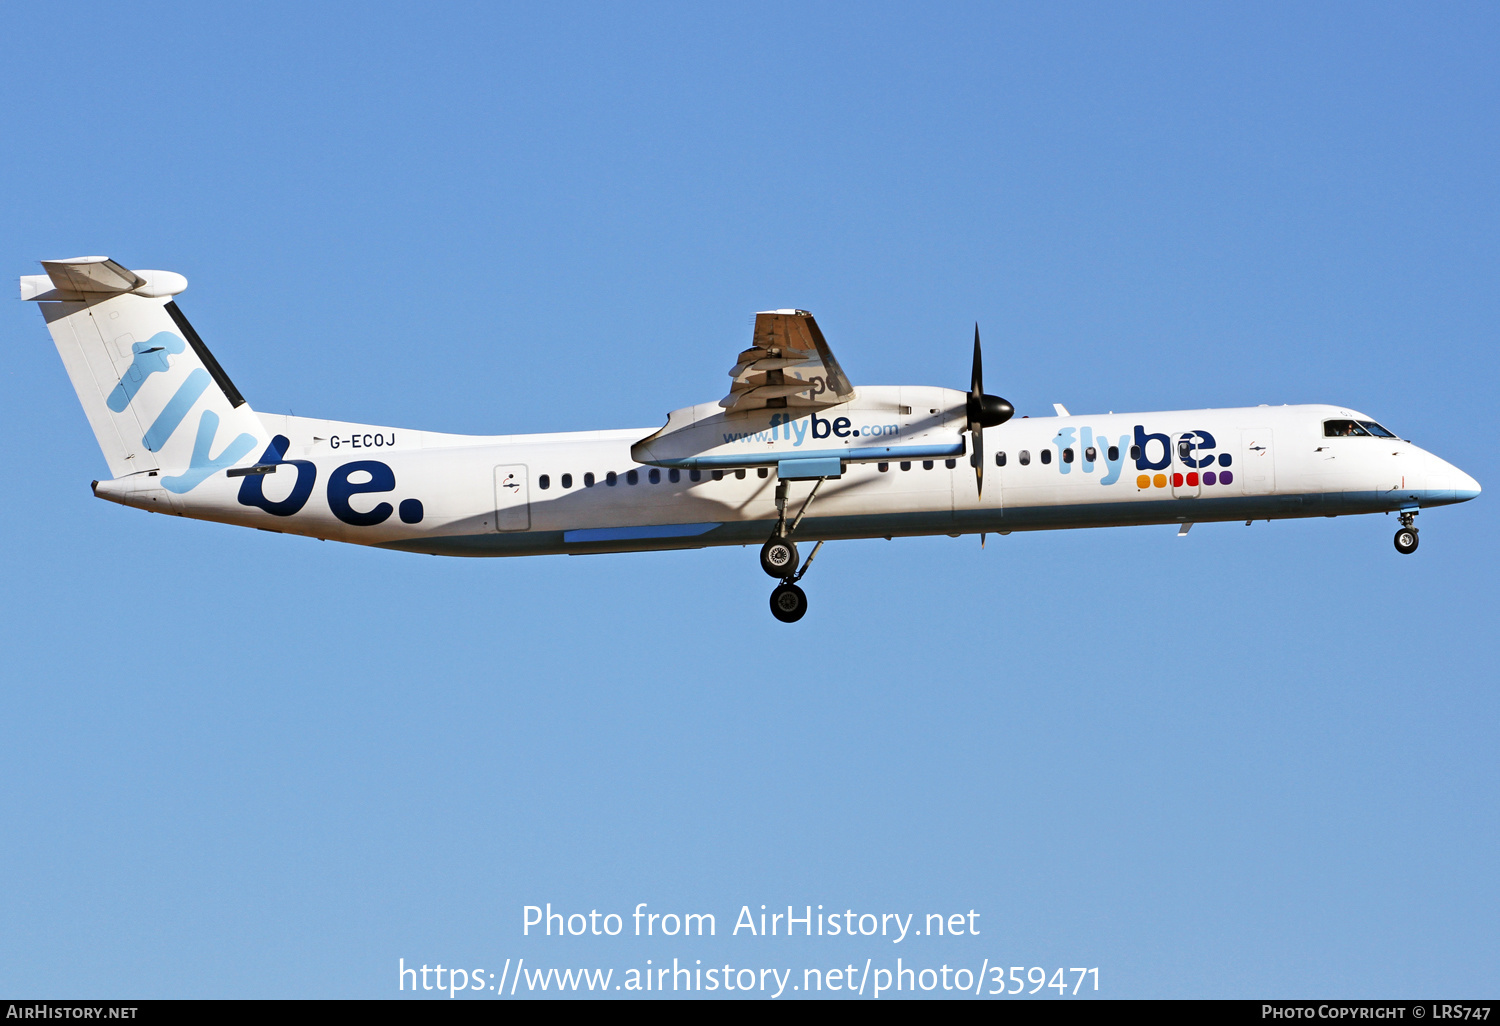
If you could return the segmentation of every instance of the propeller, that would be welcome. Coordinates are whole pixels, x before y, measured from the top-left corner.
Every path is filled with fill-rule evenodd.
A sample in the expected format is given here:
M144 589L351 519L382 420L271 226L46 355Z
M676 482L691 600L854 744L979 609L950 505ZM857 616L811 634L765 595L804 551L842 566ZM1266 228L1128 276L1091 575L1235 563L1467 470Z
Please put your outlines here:
M967 404L967 427L973 438L973 451L970 460L975 470L978 494L982 496L984 463L983 428L1001 425L1014 415L1014 406L1004 398L984 393L982 379L982 361L979 329L976 321L970 395Z

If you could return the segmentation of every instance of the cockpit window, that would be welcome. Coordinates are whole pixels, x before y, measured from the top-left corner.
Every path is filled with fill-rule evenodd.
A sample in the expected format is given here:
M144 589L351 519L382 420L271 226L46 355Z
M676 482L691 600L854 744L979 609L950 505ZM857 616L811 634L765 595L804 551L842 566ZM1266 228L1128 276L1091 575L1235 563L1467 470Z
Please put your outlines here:
M1370 432L1373 436L1384 438L1398 438L1395 434L1386 429L1378 423L1371 421L1358 421L1359 425Z
M1324 431L1325 437L1343 437L1368 436L1369 432L1360 426L1355 420L1330 420L1324 422Z

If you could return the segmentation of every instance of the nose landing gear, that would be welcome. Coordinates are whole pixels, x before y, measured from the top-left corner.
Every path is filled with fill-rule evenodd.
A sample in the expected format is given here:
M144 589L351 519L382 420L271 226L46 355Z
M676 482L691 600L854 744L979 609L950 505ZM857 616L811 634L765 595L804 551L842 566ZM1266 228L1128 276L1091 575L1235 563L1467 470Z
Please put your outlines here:
M1405 511L1400 514L1401 525L1394 537L1394 547L1402 554L1410 554L1415 552L1418 547L1419 541L1418 531L1413 525L1415 513L1410 511Z

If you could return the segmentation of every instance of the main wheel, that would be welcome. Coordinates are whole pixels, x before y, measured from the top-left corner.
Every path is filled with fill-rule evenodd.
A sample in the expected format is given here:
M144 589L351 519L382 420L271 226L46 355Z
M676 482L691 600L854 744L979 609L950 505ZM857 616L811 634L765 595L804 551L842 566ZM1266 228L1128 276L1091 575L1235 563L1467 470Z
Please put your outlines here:
M770 599L770 607L774 617L782 622L791 623L800 620L807 610L807 597L801 588L796 585L783 583L773 590Z
M761 567L766 574L778 580L785 579L795 573L799 560L795 544L779 535L775 535L764 544L760 556Z
M1397 551L1403 554L1411 554L1418 548L1419 540L1417 529L1410 527L1402 527L1395 533L1394 544Z

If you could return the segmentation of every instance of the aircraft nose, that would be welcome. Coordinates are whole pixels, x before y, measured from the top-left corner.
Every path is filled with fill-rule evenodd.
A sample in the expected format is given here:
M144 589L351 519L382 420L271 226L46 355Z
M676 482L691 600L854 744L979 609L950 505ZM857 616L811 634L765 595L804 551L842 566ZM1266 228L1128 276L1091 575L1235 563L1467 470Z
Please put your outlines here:
M1438 461L1440 465L1431 483L1441 490L1452 494L1452 501L1467 501L1478 496L1482 490L1480 485L1473 477L1456 467L1444 461Z

